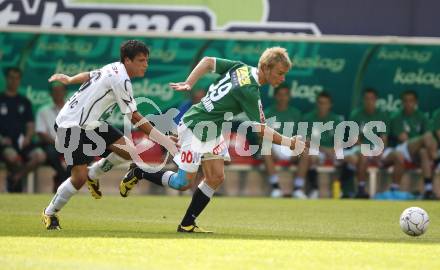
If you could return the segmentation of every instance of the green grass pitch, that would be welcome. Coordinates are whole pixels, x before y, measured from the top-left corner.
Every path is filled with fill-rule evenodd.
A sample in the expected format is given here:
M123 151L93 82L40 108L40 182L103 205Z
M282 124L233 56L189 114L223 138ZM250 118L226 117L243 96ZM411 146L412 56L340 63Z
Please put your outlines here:
M177 234L175 230L189 202L189 197L134 196L125 199L114 196L104 196L102 200L95 200L89 196L81 195L75 196L60 214L63 231L45 231L40 220L40 213L50 199L51 195L0 195L0 269L192 269L388 269L440 269L440 222L440 204L436 202L391 202L331 200L301 201L289 199L250 198L233 198L215 197L204 213L198 219L200 225L216 232L211 235ZM431 222L428 232L423 236L415 238L404 235L399 228L398 219L402 210L410 206L420 206L429 212Z

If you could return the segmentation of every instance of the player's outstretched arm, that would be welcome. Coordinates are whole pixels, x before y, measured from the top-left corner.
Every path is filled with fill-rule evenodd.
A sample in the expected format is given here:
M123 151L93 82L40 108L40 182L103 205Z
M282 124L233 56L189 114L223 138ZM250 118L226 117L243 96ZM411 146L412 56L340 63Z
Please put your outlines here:
M282 135L272 128L266 125L260 124L258 124L258 133L261 138L272 141L273 143L286 146L294 150L299 152L299 154L306 150L307 146L302 137L302 136L297 135L299 136L287 137L283 135Z
M89 80L90 78L89 72L83 72L73 76L72 77L64 74L54 74L47 80L50 82L58 81L66 85L73 84L81 84Z
M131 121L135 127L137 127L143 131L150 139L156 142L165 147L170 154L174 156L178 151L178 145L176 142L176 138L166 136L158 130L152 126L150 122L140 114L136 111L132 113Z
M215 67L215 58L209 57L204 57L197 65L192 71L188 77L185 82L174 83L170 83L170 87L175 90L178 91L188 91L192 89L192 88L202 76L209 72L213 71Z

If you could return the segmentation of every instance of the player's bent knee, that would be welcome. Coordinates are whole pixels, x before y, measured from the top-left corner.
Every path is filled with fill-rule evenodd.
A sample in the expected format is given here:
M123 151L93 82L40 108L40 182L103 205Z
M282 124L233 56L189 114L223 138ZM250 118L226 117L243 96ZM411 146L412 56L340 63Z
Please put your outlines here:
M37 153L36 158L36 162L37 160L38 164L43 164L47 159L47 155L43 152L39 152L41 153Z
M214 175L206 178L206 181L208 185L212 187L213 186L215 187L221 185L223 182L225 178L224 174L220 174L218 175Z
M73 172L72 170L71 181L75 188L80 189L87 181L88 177L87 170L85 171L77 171Z
M71 180L73 186L77 189L79 190L86 182L87 180L87 176L85 177L73 177L73 175L70 179L70 182Z

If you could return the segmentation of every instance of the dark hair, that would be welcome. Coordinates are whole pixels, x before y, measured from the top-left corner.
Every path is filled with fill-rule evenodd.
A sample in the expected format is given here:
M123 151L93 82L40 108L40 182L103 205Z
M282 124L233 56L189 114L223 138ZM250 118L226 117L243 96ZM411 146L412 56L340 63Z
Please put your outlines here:
M8 76L10 72L14 72L19 73L20 77L22 76L22 72L20 68L16 67L7 67L3 69L4 76L6 77Z
M378 93L376 89L372 88L366 88L364 91L364 96L369 93L373 94L376 98L378 97Z
M274 96L277 95L278 92L283 89L288 89L289 91L289 88L287 84L282 84L280 85L274 89Z
M140 54L144 54L148 57L150 52L147 46L141 41L135 40L129 40L122 43L122 44L120 48L120 59L121 63L124 63L124 60L127 56L130 60L134 59L136 55Z
M329 99L331 102L332 100L332 98L330 94L326 91L323 91L321 92L317 95L316 100L317 100L322 97Z
M416 91L412 90L404 90L406 91L402 92L400 97L401 97L402 100L404 97L404 96L411 95L417 100L418 100L418 96Z

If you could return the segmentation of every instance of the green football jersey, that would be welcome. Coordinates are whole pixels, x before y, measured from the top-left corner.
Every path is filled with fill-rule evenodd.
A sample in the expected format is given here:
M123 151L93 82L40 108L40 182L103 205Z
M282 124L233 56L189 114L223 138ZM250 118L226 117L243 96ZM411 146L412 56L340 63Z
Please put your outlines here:
M439 142L440 142L440 137L436 135L440 129L440 108L433 112L433 116L432 117L430 127L431 125L431 130Z
M332 130L327 130L321 133L320 146L328 147L330 148L334 147L334 138L336 126L342 121L342 116L340 116L331 112L326 116L322 118L319 117L317 110L314 110L304 115L302 121L308 123L307 137L310 138L317 135L320 131L317 129L312 130L314 122L321 122L324 124L330 121L334 121L333 128Z
M280 133L285 135L286 136L296 135L296 132L298 124L301 120L302 116L301 112L297 109L293 107L289 106L286 110L282 111L277 110L276 106L274 105L265 110L264 113L267 120L267 124L269 125L270 121L269 122L270 118L275 117L276 122L280 123L279 127L273 126L274 129ZM290 122L294 123L292 133L290 134L284 134L284 127L286 122Z
M385 112L378 109L376 109L374 113L370 114L367 113L363 107L362 108L358 108L352 111L350 115L350 120L355 122L359 125L359 129L361 137L361 142L364 143L372 143L368 140L366 140L362 133L364 127L366 123L373 121L381 121L385 123L386 128L386 132L377 132L373 130L378 136L385 135L387 135L390 129L388 116Z
M396 113L392 116L391 123L391 133L396 143L400 143L398 141L398 136L405 131L410 139L419 136L428 131L429 120L422 111L417 110L411 115L405 115L401 109L400 111Z
M205 96L200 103L193 105L184 115L182 120L185 125L192 130L195 136L202 141L206 141L214 139L212 133L217 137L221 134L222 128L222 124L226 121L232 120L232 116L244 112L252 122L264 123L265 119L260 96L257 69L240 62L217 58L216 57L215 72L221 75L209 88ZM205 126L214 127L214 132L208 128L202 128Z
M440 108L433 112L431 128L431 130L434 131L440 130Z

